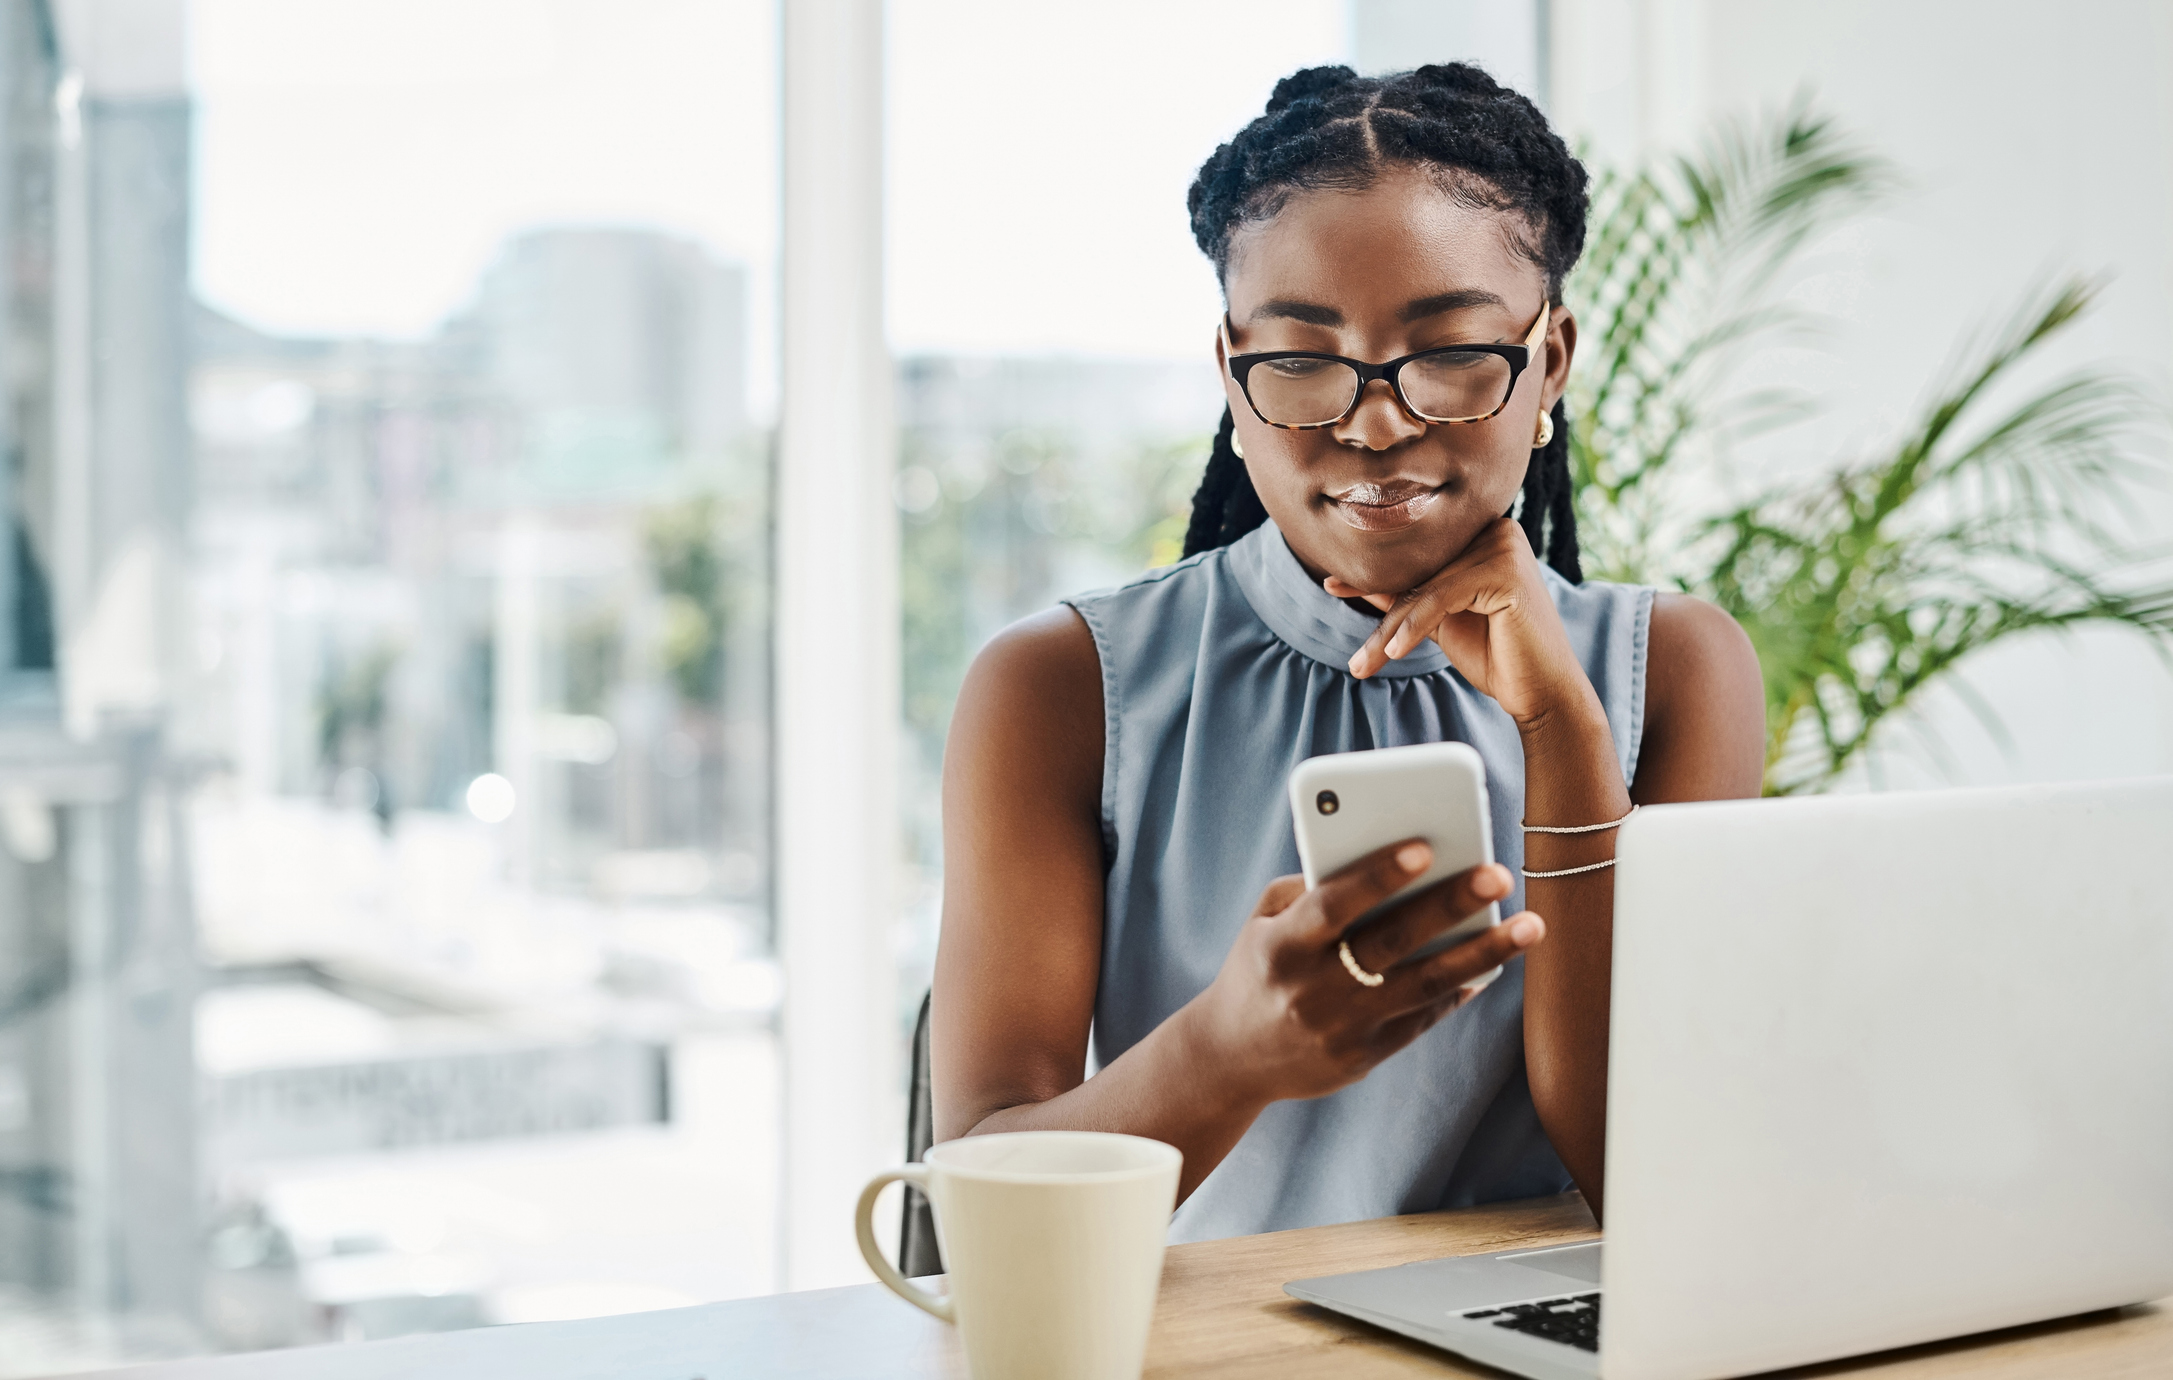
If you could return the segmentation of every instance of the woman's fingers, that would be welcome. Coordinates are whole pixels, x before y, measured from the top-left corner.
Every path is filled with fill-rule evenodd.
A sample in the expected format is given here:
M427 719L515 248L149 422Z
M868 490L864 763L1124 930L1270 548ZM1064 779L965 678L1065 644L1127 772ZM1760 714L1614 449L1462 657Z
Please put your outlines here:
M1441 953L1387 975L1390 979L1378 990L1384 1011L1401 1014L1415 1011L1446 1000L1484 974L1533 947L1545 937L1545 923L1536 913L1525 911Z
M1473 609L1473 597L1478 585L1467 571L1454 565L1426 583L1396 599L1384 612L1380 622L1349 663L1352 675L1362 679L1377 672L1382 667L1409 654L1429 638L1447 617Z
M1413 616L1415 610L1424 598L1427 587L1423 586L1396 599L1384 610L1380 621L1361 647L1350 659L1348 668L1353 676L1362 679L1372 675L1394 658L1389 651L1392 640Z
M1379 624L1348 665L1353 675L1361 679L1375 673L1390 660L1399 659L1424 640L1440 617L1426 621L1422 604L1438 601L1435 588L1454 573L1453 566L1424 585L1400 595L1362 592L1333 575L1323 581L1324 590L1338 598L1361 598L1384 614ZM1394 641L1401 633L1401 642Z
M1361 597L1384 613L1380 623L1348 665L1352 675L1362 679L1373 675L1389 662L1403 658L1438 631L1445 619L1461 613L1485 614L1498 608L1503 577L1515 575L1519 550L1529 557L1529 546L1516 524L1499 518L1447 567L1414 589L1395 596L1359 591L1337 577L1327 577L1323 587L1338 598Z
M1285 875L1274 879L1264 890L1254 913L1259 916L1274 916L1284 911L1304 894L1305 886L1301 875Z
M1323 880L1312 894L1314 905L1310 910L1293 906L1293 914L1304 916L1293 939L1300 944L1332 946L1354 920L1425 872L1432 865L1433 851L1424 840L1412 839L1378 849Z
M1383 1057L1392 1054L1412 1042L1477 993L1467 989L1459 989L1443 1000L1400 1015L1375 1028L1371 1042L1373 1049Z
M1451 877L1405 900L1349 937L1355 955L1369 971L1384 972L1482 909L1509 896L1515 883L1507 869L1499 864L1484 864Z
M1385 612L1394 604L1396 595L1364 592L1335 576L1329 576L1324 579L1323 586L1327 593L1338 599L1361 599L1377 609Z

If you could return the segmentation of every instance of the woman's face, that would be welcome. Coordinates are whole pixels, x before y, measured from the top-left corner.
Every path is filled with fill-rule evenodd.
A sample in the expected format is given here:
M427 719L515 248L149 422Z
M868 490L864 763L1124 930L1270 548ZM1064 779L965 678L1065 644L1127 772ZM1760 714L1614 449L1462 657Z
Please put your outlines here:
M1420 170L1396 170L1362 191L1302 192L1270 220L1238 232L1225 274L1232 350L1239 354L1278 350L1318 351L1378 363L1441 345L1523 342L1545 303L1544 276L1508 240L1508 213L1469 208L1454 201ZM1549 324L1544 351L1519 377L1506 407L1486 422L1429 425L1404 410L1385 381L1371 382L1353 414L1333 427L1301 432L1270 427L1255 414L1225 367L1223 377L1248 473L1269 515L1314 578L1333 575L1368 593L1401 593L1425 581L1465 549L1485 524L1508 511L1525 478L1539 417L1561 394L1575 342L1575 322L1558 309Z

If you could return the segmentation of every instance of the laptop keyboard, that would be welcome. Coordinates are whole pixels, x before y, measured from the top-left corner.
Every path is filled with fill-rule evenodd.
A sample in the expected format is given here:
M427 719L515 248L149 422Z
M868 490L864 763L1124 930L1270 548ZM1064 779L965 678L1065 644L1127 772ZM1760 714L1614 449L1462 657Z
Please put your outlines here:
M1600 1292L1593 1292L1541 1300L1499 1308L1475 1310L1459 1315L1467 1320L1490 1321L1496 1326L1563 1343L1597 1353L1599 1345Z

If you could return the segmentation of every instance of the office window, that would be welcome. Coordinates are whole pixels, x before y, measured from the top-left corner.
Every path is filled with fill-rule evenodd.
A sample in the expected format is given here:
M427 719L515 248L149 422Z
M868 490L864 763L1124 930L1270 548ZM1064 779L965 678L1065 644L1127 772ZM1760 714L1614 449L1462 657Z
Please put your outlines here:
M54 481L51 353L47 347L53 328L53 194L58 74L55 52L36 12L17 6L0 19L0 61L6 86L0 93L0 160L0 220L9 270L0 285L0 358L7 380L0 402L0 713L33 714L49 710L55 659L52 578L54 547L52 488Z
M0 1374L661 1306L764 1292L775 1285L776 1071L769 863L769 467L776 403L777 11L763 0L425 4L249 0L59 6L1 3L0 363Z
M1069 594L1119 583L1179 555L1190 501L1224 404L1211 350L1221 304L1211 268L1192 245L1183 202L1196 166L1261 107L1276 80L1303 65L1350 60L1349 10L1338 0L1291 0L1236 8L1126 3L1089 9L908 0L890 7L890 326L897 355L906 755L907 928L900 977L902 1006L916 1006L932 969L940 894L939 770L952 702L972 654L1000 628Z

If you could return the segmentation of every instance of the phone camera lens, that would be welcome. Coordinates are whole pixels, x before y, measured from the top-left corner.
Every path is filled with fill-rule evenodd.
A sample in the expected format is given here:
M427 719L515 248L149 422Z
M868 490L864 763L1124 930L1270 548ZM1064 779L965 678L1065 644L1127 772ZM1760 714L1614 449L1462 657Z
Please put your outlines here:
M1328 790L1323 790L1316 796L1316 805L1319 812L1324 815L1331 815L1337 812L1339 808L1339 801L1335 792Z

